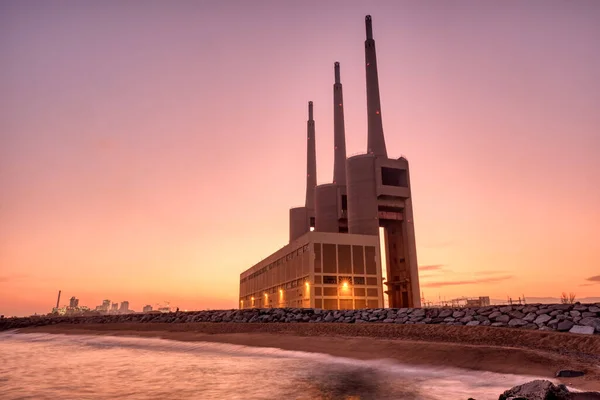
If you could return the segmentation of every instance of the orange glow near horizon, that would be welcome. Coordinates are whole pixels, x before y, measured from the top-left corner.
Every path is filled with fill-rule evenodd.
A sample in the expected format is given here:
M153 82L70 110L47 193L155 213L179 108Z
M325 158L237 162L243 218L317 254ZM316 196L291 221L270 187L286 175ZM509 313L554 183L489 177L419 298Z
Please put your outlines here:
M0 38L4 55L0 78L0 315L47 313L55 306L58 289L62 291L61 306L73 295L92 310L106 298L114 302L129 301L131 310L167 302L181 309L229 309L239 305L239 274L288 243L289 208L305 203L307 101L314 101L318 184L331 182L333 171L333 62L341 62L347 155L367 152L364 44L364 16L371 13L377 52L383 126L389 157L409 159L421 291L429 301L467 296L513 297L560 297L562 292L575 292L577 299L600 296L600 158L599 69L600 6L593 2L548 1L504 4L458 1L470 6L449 8L445 3L381 1L370 5L345 3L341 13L336 3L269 2L267 16L263 2L227 2L159 4L155 7L123 7L111 1L93 8L48 1L34 7L22 1L0 4Z

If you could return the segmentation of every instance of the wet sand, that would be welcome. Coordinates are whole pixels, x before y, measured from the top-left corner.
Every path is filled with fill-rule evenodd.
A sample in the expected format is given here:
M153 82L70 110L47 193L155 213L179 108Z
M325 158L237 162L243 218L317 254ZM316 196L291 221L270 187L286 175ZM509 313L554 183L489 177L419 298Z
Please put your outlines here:
M263 347L272 347L288 350L323 353L335 356L365 360L374 359L391 359L411 365L454 367L494 372L546 377L579 389L600 391L600 335L578 335L565 333L482 327L465 327L433 325L355 324L282 324L278 323L248 324L197 323L185 324L151 323L120 323L116 324L64 324L20 329L19 332L153 337L184 341L203 341ZM577 378L554 378L559 369L574 369L584 371L587 375Z

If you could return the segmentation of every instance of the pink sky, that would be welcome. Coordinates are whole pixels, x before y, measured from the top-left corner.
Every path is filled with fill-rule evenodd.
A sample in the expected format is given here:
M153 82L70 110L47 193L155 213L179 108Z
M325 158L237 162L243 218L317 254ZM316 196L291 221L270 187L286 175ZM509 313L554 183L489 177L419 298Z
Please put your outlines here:
M181 308L236 308L239 273L288 242L288 209L304 202L306 102L315 101L318 183L331 182L333 165L333 62L341 62L348 155L366 151L366 112L364 58L364 15L372 14L377 46L384 130L389 156L406 155L411 165L418 258L425 298L489 295L494 298L559 295L572 290L579 297L600 296L600 23L600 2L582 1L538 1L310 2L248 1L208 2L83 3L74 1L2 2L0 6L0 287L0 315L50 312L60 288L65 300L74 295L93 308L106 298L116 301L129 300L133 309L167 300Z

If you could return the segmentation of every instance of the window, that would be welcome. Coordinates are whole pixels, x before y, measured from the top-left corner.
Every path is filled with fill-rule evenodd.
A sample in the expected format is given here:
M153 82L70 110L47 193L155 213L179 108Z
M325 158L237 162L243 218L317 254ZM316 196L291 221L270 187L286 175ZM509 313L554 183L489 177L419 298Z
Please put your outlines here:
M321 272L322 268L321 267L321 244L319 243L315 243L314 246L314 268L315 272Z
M381 170L382 184L388 186L404 187L408 187L407 172L405 169L401 169L386 167L382 167Z
M353 303L352 299L340 299L340 309L343 310L349 310L353 309Z
M363 277L354 277L354 285L365 285L365 278Z
M367 280L367 285L371 285L375 286L378 285L376 277L368 277Z
M323 273L337 273L336 244L323 244Z
M359 246L353 245L352 247L353 269L354 274L364 274L365 272L364 265L364 261L363 246Z
M343 211L347 210L347 195L342 195L341 198L341 207Z
M378 289L374 288L367 288L367 296L372 297L377 297L378 295Z
M337 304L337 299L325 299L324 302L324 308L327 309L332 310L336 310L338 309Z
M354 295L358 297L364 297L365 295L365 288L354 288Z
M352 273L351 249L351 245L338 245L338 268L340 274L348 274Z
M337 276L323 276L323 284L337 284Z
M370 275L376 275L377 273L376 269L375 252L375 247L373 246L366 246L365 249L365 257L366 273Z
M323 295L326 296L337 296L337 287L324 287L323 290Z

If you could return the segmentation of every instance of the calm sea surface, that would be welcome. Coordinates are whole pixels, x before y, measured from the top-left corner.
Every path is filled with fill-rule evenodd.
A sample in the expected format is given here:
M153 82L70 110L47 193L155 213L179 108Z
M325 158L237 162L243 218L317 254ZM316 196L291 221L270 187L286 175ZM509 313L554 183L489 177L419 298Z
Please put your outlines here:
M161 339L99 336L74 336L43 334L16 334L0 332L0 399L351 399L466 399L472 396L478 400L495 399L506 389L533 379L529 377L452 369L436 369L410 366L384 360L372 361L359 361L319 354L285 351L276 349L198 342L180 342Z

